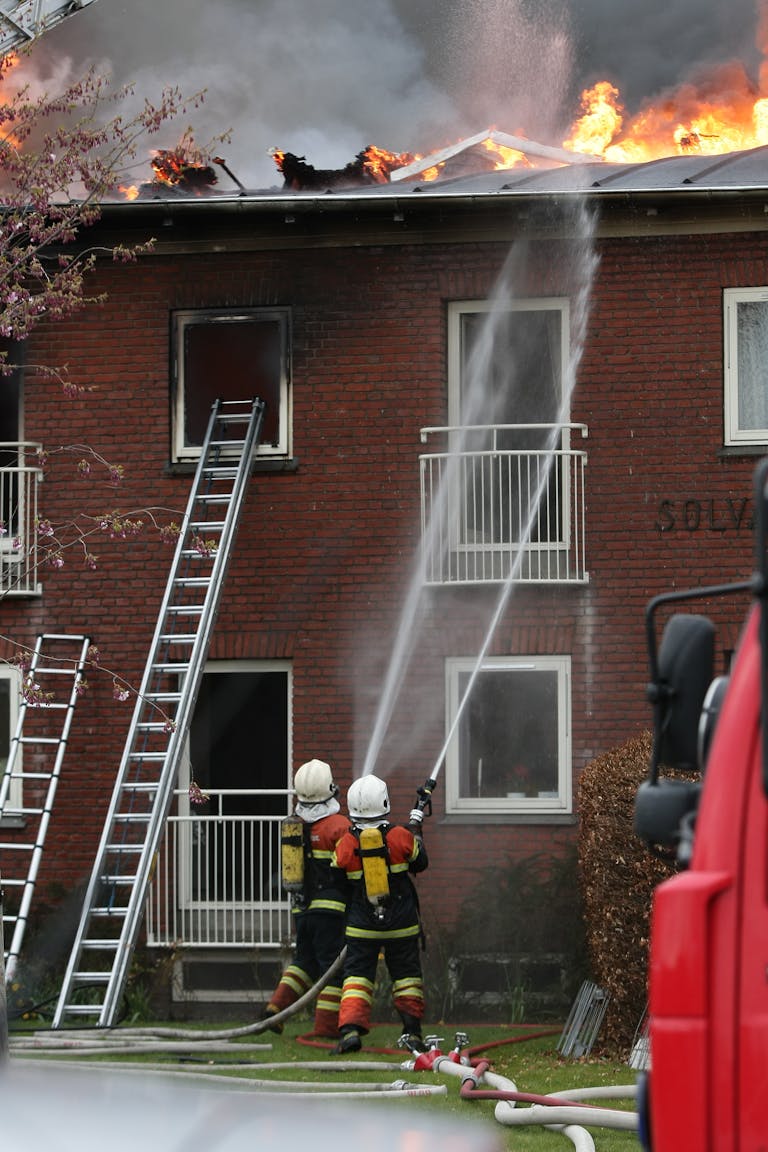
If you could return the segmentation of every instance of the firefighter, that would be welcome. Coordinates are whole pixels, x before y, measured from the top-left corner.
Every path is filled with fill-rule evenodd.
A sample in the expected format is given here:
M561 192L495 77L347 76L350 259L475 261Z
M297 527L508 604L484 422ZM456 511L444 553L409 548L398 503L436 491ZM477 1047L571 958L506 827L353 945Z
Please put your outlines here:
M361 1050L362 1036L368 1033L378 958L382 952L392 983L392 995L410 1050L425 1051L420 1027L425 1007L420 953L421 931L417 893L410 874L421 872L429 865L422 837L422 812L415 808L410 814L408 826L389 824L390 803L386 784L374 775L366 775L352 783L347 798L351 829L337 842L331 869L343 877L347 887L346 952L339 1021L340 1039L333 1052L340 1054Z
M308 991L338 957L344 945L345 903L337 878L332 876L330 867L333 850L337 842L349 828L349 821L341 815L337 789L330 766L322 760L314 759L301 765L294 775L294 787L297 800L293 816L284 821L282 844L283 881L291 896L295 930L295 945L292 961L285 970L263 1013L265 1020L287 1008ZM333 1038L338 1037L338 1017L341 988L334 980L322 989L316 1002L314 1028L315 1035ZM270 1026L272 1031L279 1033L284 1029L280 1021Z

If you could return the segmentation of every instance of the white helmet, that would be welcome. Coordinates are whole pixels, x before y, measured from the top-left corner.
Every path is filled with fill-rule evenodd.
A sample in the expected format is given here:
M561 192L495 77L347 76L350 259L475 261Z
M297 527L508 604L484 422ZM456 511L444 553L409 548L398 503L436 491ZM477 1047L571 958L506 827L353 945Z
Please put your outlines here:
M332 771L329 764L318 759L313 759L299 766L294 777L294 788L300 802L308 804L320 803L329 800L337 794L338 789L333 780Z
M347 794L347 804L350 817L354 820L371 821L384 818L389 812L390 806L387 787L384 781L373 775L369 774L354 781Z

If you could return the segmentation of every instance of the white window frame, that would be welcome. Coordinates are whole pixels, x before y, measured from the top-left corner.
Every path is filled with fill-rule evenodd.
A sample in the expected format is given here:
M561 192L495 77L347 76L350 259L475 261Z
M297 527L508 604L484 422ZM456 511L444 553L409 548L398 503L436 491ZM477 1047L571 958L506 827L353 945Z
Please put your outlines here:
M451 301L448 305L448 411L449 427L460 430L464 416L462 409L462 317L468 313L554 312L560 314L559 420L564 425L558 447L567 453L570 449L570 399L564 405L564 390L568 379L570 350L570 300L566 297L531 297L512 301L476 300ZM561 490L559 499L562 517L559 533L546 542L533 543L529 541L525 548L541 551L555 551L568 546L572 529L570 521L570 497L571 481L569 469L565 467L562 471ZM507 552L510 546L501 541L491 540L472 541L465 538L461 524L455 538L460 541L459 551L473 551ZM463 498L458 491L449 504L463 522L460 510ZM483 425L489 423L487 415L480 411L473 414L472 424ZM464 435L460 433L452 441L454 449L466 448Z
M768 428L743 428L740 409L739 372L738 308L740 304L762 302L768 307L768 287L723 289L724 331L724 446L764 446L768 441ZM766 349L766 363L768 363L768 349Z
M256 455L261 458L286 458L292 455L292 401L290 351L291 345L291 316L289 308L260 308L240 309L192 309L175 311L172 316L172 331L174 370L174 392L172 442L172 459L178 462L198 460L201 450L200 446L189 445L184 442L186 400L184 350L184 329L188 324L211 323L233 324L261 319L280 323L281 341L280 405L277 443L259 443ZM250 400L249 395L237 399Z
M555 311L561 314L560 380L562 404L562 387L568 376L570 348L570 300L566 297L531 297L502 303L494 300L465 300L448 302L448 398L449 424L454 427L460 424L462 417L461 409L462 359L461 336L461 318L466 313L520 312L529 311ZM562 423L570 422L569 410L562 410ZM473 422L480 424L489 422L479 418Z
M17 731L22 682L21 672L18 667L8 664L0 664L0 679L9 681L9 709L8 724L9 740L8 755ZM23 746L19 741L16 752L7 800L2 815L8 817L16 816L23 807L23 782L21 774L23 770ZM7 763L7 754L4 758L0 749L0 781L3 777Z
M507 815L522 815L537 816L570 814L572 809L571 720L571 658L567 655L556 656L486 657L480 664L480 671L489 670L507 672L512 675L520 671L557 672L557 740L558 786L556 795L489 797L461 797L460 792L460 719L455 723L458 710L466 704L459 698L459 678L461 674L472 674L477 666L477 657L448 657L445 666L446 692L446 732L455 730L446 750L446 814Z

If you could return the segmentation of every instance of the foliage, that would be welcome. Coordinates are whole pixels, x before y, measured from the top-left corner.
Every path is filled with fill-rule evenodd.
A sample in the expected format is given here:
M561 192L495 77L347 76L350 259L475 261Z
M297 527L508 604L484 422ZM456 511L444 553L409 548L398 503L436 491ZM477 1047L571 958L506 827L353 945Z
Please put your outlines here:
M674 865L651 854L633 830L634 805L637 788L646 776L651 753L651 735L646 732L591 762L584 770L579 781L579 869L584 903L588 954L594 979L610 997L599 1040L607 1053L628 1055L646 1004L650 912L653 888L673 873Z
M94 298L86 296L84 278L98 256L95 251L66 252L65 248L81 230L99 219L101 201L119 185L119 171L136 156L139 142L158 132L166 122L199 105L203 93L184 99L177 88L166 88L156 103L146 101L141 111L126 120L117 110L111 117L106 114L130 92L129 87L112 92L106 79L91 71L58 94L32 95L29 85L9 94L0 104L0 200L2 204L2 225L0 229L0 337L17 341L25 339L40 320L66 317ZM111 254L117 260L133 259L144 247L116 247ZM18 60L12 54L0 60L0 80L5 79Z

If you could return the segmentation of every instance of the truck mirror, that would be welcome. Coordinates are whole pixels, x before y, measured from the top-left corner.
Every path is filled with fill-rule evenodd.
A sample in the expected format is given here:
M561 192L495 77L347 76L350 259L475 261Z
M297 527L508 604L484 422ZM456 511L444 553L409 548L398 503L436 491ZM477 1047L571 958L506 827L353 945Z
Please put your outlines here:
M700 716L698 730L698 764L703 774L705 770L712 740L727 689L731 678L725 674L714 679L710 685L705 697Z
M695 815L701 790L700 783L661 777L656 783L645 781L638 788L635 799L634 828L637 835L649 845L659 845L668 849L677 848L684 831L684 822L687 817Z
M682 770L696 770L699 766L699 723L705 699L714 674L714 625L706 616L685 613L672 615L665 626L658 660L658 676L648 691L656 706L656 735L658 762Z

